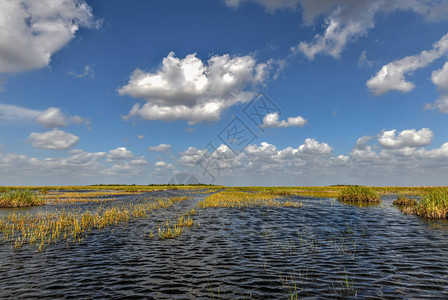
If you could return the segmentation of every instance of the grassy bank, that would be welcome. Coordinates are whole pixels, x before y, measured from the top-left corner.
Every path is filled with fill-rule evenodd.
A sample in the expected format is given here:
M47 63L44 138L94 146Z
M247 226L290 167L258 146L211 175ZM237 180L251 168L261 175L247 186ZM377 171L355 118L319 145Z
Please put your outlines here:
M439 188L430 191L422 197L422 198L418 203L415 208L415 214L419 216L431 219L444 219L448 218L448 188Z

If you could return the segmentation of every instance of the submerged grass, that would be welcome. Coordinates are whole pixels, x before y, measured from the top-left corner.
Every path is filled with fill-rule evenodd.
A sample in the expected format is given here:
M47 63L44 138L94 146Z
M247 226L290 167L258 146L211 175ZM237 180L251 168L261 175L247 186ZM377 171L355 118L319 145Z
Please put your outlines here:
M303 203L292 201L279 201L275 195L266 194L258 193L253 193L234 191L223 191L211 195L206 197L203 201L199 202L198 206L201 208L216 207L238 208L251 207L301 207Z
M25 244L33 245L38 247L39 251L46 245L54 243L60 240L64 240L68 244L72 242L79 242L94 229L102 229L131 221L146 216L154 210L171 206L178 201L186 200L183 196L174 198L168 199L149 200L143 203L137 204L130 204L106 208L100 207L93 211L56 211L49 213L41 213L33 215L27 214L21 214L15 212L4 217L0 218L0 241L4 243L12 243L16 249L21 247Z
M45 200L38 196L34 192L27 190L8 190L0 194L0 207L10 207L14 208L21 207L27 207L45 204Z
M346 188L342 189L337 198L337 200L343 202L365 203L374 202L372 203L380 202L380 197L378 193L374 189L370 187L358 186L347 186Z

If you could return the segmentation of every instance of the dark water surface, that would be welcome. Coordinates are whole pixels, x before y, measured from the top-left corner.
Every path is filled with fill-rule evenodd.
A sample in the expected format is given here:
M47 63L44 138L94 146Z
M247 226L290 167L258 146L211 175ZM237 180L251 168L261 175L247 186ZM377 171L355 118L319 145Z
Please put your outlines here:
M48 246L38 253L35 247L26 246L19 250L13 250L11 245L0 245L0 299L73 298L80 299L103 298L194 299L264 299L333 298L448 299L448 226L446 222L425 220L403 214L390 204L395 197L383 197L383 205L372 207L357 207L343 204L330 199L294 198L304 204L302 208L259 208L237 209L218 208L198 209L194 219L200 223L199 227L187 228L179 238L166 240L150 239L147 233L156 229L157 225L194 207L205 194L195 194L194 199L181 202L170 208L154 212L150 217L103 231L94 231L80 244L66 246L63 242ZM138 198L156 196L157 192L144 195L121 198L115 202L138 201ZM170 196L189 192L170 192ZM76 204L80 207L93 204Z

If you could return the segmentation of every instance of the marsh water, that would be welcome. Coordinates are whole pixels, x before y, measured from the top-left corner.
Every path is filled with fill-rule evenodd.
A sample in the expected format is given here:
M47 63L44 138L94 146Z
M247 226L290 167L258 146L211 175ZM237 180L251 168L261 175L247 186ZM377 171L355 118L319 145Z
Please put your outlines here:
M80 299L107 298L186 299L252 299L331 298L404 298L448 298L448 223L440 221L430 221L403 214L391 204L395 196L383 197L383 205L368 207L359 207L343 204L331 199L292 198L303 203L303 207L293 208L282 207L248 208L244 209L214 208L198 209L194 218L200 225L185 229L179 238L162 240L149 238L148 233L166 220L192 208L207 194L177 191L167 191L120 197L109 205L130 201L137 202L144 198L192 194L192 199L180 202L169 208L155 211L147 218L105 230L93 231L79 244L58 243L47 246L40 253L34 246L27 246L15 251L11 245L0 244L0 299L73 298ZM30 209L31 213L35 211L65 208L83 209L97 205L89 203L63 204ZM2 214L11 212L3 209Z

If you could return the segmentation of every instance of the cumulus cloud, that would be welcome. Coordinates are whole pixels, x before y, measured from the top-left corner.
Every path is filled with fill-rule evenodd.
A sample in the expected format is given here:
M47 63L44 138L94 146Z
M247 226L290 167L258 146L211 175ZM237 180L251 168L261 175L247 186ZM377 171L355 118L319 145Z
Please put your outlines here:
M441 93L441 98L435 101L435 103L430 103L426 104L425 109L437 109L443 113L448 113L448 62L446 62L441 69L433 71L431 77L432 81L437 87Z
M0 5L0 73L20 72L20 71L36 69L49 65L52 55L66 45L75 35L81 27L90 28L100 25L94 19L90 6L82 0L43 0L39 1L29 0L21 0L19 1L2 1Z
M433 83L439 88L447 92L448 92L448 62L446 62L441 69L433 71L432 74L431 78Z
M165 161L159 161L153 164L155 165L153 166L158 167L164 167L168 165Z
M69 71L68 74L76 78L83 78L89 76L90 78L94 78L94 70L88 65L87 64L84 68L84 72L82 73L77 73L74 71Z
M63 150L71 148L77 144L80 138L68 132L61 131L63 130L53 129L54 130L42 133L37 133L35 132L30 134L27 141L31 143L34 148L48 149L55 150Z
M309 42L302 41L296 46L291 48L293 53L303 53L308 59L313 60L317 54L322 54L329 55L335 58L339 58L345 47L349 43L355 41L364 36L375 26L374 18L378 14L387 14L397 10L411 11L424 17L426 21L439 21L447 18L448 7L448 3L441 1L407 0L392 0L388 1L366 0L361 1L357 0L327 0L323 1L309 0L223 0L227 5L234 8L238 7L241 3L251 1L264 6L269 13L279 9L290 9L294 10L300 5L302 9L302 19L305 25L314 25L315 20L319 20L324 19L323 27L325 31L315 35L313 41Z
M149 151L154 152L164 152L166 153L171 151L171 145L167 144L160 144L156 146L152 146L148 147Z
M61 111L60 109L53 107L51 107L46 110L37 116L37 122L43 126L49 128L61 127L65 127L68 125L67 118Z
M395 90L404 93L411 91L415 86L412 82L406 81L405 76L410 74L417 69L425 67L448 52L448 34L445 34L440 40L433 44L432 50L425 50L416 55L410 56L397 60L391 62L381 68L377 73L377 74L367 81L367 87L376 95L384 94L384 93Z
M168 56L163 59L161 68L153 73L147 72L137 69L133 72L127 85L121 87L118 91L120 95L128 95L135 98L146 100L144 104L137 103L132 108L128 115L123 117L124 120L135 117L139 117L146 120L188 120L190 124L206 121L218 121L223 110L235 104L249 101L254 94L249 90L254 86L265 83L271 70L275 64L273 60L263 63L257 63L255 58L250 55L233 57L227 54L213 56L205 63L193 54L188 55L184 58L177 58L172 51Z
M129 150L128 150L124 147L118 147L118 148L111 150L110 150L108 155L107 156L107 157L109 161L120 160L125 160L130 159L134 157L133 153Z
M378 137L378 141L381 146L386 149L399 149L407 147L418 147L425 146L431 144L434 134L429 128L423 128L418 131L414 129L403 130L396 135L397 130L383 131Z
M300 116L294 117L289 117L286 121L284 120L280 121L278 120L279 118L278 113L272 113L268 114L264 117L262 127L267 128L284 128L294 126L298 127L302 127L306 125L308 123L307 122L304 118Z
M147 165L148 163L145 157L144 156L140 156L140 157L133 159L129 162L132 165Z
M226 145L221 145L213 151L191 147L180 153L176 166L188 168L200 168L207 177L207 172L211 173L220 183L237 184L242 181L246 184L286 184L295 185L312 184L335 184L339 183L388 185L395 184L401 185L426 184L442 184L444 176L448 170L448 142L432 149L425 149L432 142L433 134L430 129L424 128L420 130L410 129L400 131L394 130L384 131L376 135L360 137L348 155L340 154L335 156L333 147L326 143L309 138L296 147L279 148L275 145L265 142L258 144L249 145L239 153L235 154Z

